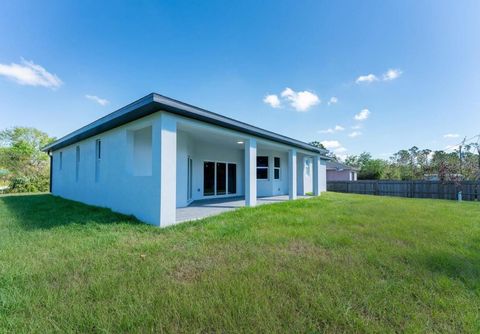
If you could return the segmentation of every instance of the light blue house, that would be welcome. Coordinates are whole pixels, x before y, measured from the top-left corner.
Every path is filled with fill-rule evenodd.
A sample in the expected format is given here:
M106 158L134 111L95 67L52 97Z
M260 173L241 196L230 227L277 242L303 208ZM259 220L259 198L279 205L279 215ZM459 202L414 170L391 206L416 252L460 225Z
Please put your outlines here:
M153 93L67 135L43 149L51 155L51 192L55 195L89 204L110 208L114 211L135 216L145 222L164 227L180 221L176 217L178 208L188 207L192 202L215 198L219 201L241 200L243 205L255 206L260 197L283 196L292 199L310 192L317 196L326 189L325 151L299 141L172 99Z

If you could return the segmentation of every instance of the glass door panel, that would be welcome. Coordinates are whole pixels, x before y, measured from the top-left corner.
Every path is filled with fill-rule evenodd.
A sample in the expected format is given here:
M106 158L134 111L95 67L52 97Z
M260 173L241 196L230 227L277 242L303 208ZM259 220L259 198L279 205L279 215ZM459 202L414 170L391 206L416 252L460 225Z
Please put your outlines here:
M216 166L216 190L217 190L216 194L219 195L225 195L226 193L226 163L217 163Z
M237 192L236 189L236 164L228 164L228 194L234 194Z
M204 196L210 196L215 195L215 163L213 162L204 162Z

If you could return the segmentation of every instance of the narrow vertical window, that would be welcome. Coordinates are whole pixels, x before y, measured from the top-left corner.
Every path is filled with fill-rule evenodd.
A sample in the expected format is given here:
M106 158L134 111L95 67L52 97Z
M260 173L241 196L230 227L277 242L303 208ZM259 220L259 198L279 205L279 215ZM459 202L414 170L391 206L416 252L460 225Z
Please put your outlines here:
M278 157L274 157L274 179L280 179L280 158Z
M63 152L59 152L59 170L62 170L63 168Z
M80 159L80 146L77 146L76 149L76 165L75 176L77 183L79 179L79 175Z
M101 141L99 138L95 143L95 182L98 182L100 178L100 168L102 153Z

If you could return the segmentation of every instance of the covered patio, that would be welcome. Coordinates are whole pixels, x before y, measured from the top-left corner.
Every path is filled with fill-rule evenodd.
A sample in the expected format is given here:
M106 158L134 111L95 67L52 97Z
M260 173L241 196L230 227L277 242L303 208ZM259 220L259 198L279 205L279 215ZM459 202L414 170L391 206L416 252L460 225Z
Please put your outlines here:
M237 209L245 206L245 200L244 196L238 196L238 197L210 199L194 201L189 206L176 209L176 223L201 219ZM290 197L287 195L280 195L280 196L258 197L256 203L257 205L270 204L288 201ZM297 197L300 199L307 198L313 198L313 196L303 195Z

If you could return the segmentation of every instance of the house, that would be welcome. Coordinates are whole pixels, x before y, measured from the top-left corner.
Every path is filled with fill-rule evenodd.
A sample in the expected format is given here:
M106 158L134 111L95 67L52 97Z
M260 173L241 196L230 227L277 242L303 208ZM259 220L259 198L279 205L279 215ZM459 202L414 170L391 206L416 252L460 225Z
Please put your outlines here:
M310 192L317 195L326 190L325 151L305 143L157 94L152 93L63 137L44 148L51 158L51 192L55 195L93 205L110 208L114 211L135 216L142 221L163 227L176 223L176 209L188 206L194 201L216 198L220 200L241 197L245 206L255 206L259 197L287 195L289 200Z
M357 173L359 169L354 167L343 164L336 161L326 161L326 167L327 181L357 181Z

